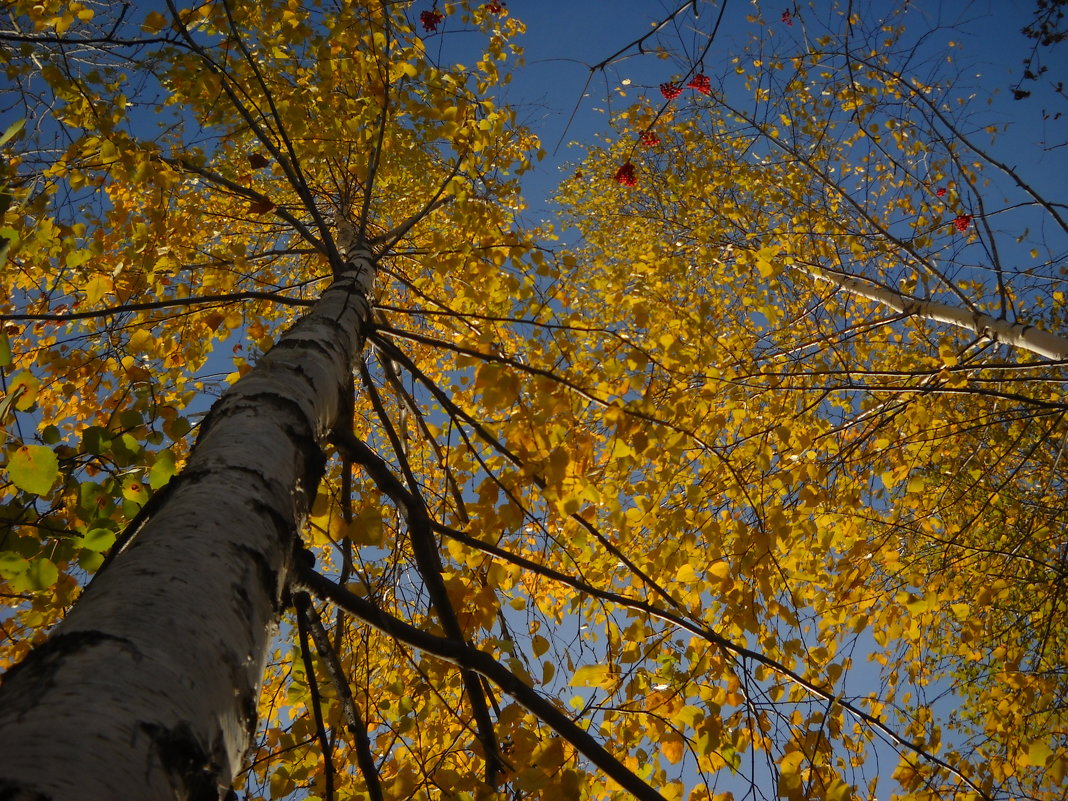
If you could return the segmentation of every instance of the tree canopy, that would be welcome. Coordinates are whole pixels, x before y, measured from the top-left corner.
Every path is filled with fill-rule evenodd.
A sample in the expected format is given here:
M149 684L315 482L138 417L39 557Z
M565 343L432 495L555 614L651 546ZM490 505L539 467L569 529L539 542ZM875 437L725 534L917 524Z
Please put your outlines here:
M213 424L211 403L291 344L294 327L364 252L377 264L372 314L329 429L318 434L323 471L293 490L309 496L266 664L247 756L232 784L243 799L619 797L682 799L1058 799L1068 776L1066 416L1068 209L1041 173L1001 147L1016 130L990 121L985 95L937 44L954 33L917 13L864 4L765 7L683 2L615 55L645 55L663 75L646 86L618 85L608 136L582 145L556 192L557 222L530 224L519 182L545 152L498 90L522 64L521 4L217 0L138 13L128 5L14 0L0 24L0 55L7 75L0 231L8 259L0 280L3 464L0 474L0 668L17 668L104 574L139 547L137 535ZM724 14L750 14L741 43L717 39Z

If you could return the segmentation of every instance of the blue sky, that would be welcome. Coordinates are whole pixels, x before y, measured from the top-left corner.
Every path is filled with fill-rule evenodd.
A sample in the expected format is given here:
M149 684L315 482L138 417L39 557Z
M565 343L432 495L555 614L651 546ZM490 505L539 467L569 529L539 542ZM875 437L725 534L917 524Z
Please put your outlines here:
M517 107L519 121L535 129L549 155L523 181L531 211L539 211L561 176L560 164L578 159L578 150L568 147L569 141L589 142L595 133L607 131L607 109L619 110L644 92L656 93L656 84L681 71L703 45L703 36L715 21L720 5L702 0L697 18L687 9L663 33L660 40L676 54L668 61L631 51L586 84L592 66L649 31L653 22L663 19L682 4L674 0L512 0L508 11L526 23L528 33L520 39L527 59L501 97ZM1035 94L1022 101L1011 99L1032 43L1019 31L1029 20L1035 4L1030 0L986 0L960 1L918 0L912 3L909 18L917 29L942 26L922 43L932 61L926 67L957 75L963 96L975 92L971 103L991 121L1010 126L999 138L997 150L1055 195L1061 175L1068 174L1068 146L1054 147L1068 132L1068 119L1043 121L1042 109L1068 111L1068 102L1047 90L1055 72L1056 58L1045 58L1053 66L1050 79L1028 84ZM721 27L704 66L710 76L724 70L728 59L758 27L746 19L756 10L750 0L728 0ZM782 0L771 0L757 4L773 30L796 35L802 28L800 23L786 31L779 19L788 6L801 16L812 12ZM868 21L899 10L900 2L853 3ZM953 58L955 63L934 63L940 52ZM831 3L818 2L820 13ZM627 78L631 86L620 87Z

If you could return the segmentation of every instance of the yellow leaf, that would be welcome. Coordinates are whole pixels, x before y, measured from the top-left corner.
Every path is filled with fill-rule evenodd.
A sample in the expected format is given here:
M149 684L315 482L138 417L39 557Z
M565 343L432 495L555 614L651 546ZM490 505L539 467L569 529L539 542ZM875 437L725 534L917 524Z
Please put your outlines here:
M559 768L563 763L566 757L563 746L564 742L562 738L554 736L543 742L535 749L533 756L534 763L538 766L546 770L554 770Z
M850 801L853 797L853 787L839 778L835 778L827 789L825 798L829 801Z
M957 365L959 361L959 358L955 348L949 345L941 345L939 348L939 356L944 366L952 367Z
M380 546L384 540L385 530L383 524L382 510L378 507L365 507L356 515L347 529L346 536L355 543L359 545Z
M661 742L661 750L668 762L673 765L677 764L682 760L684 753L684 744L681 738L671 738Z
M771 259L778 257L778 249L774 247L766 247L758 250L755 255L757 268L761 277L769 277L776 271Z
M149 495L146 487L144 483L138 479L134 478L126 478L122 484L122 491L123 497L129 500L142 505L148 500Z
M708 575L722 580L730 578L730 565L725 561L720 560L710 565L707 571Z
M1039 740L1031 743L1027 755L1027 762L1032 766L1040 767L1045 766L1047 759L1053 755L1053 751L1050 747L1048 742L1044 740Z
M540 635L535 635L532 639L532 649L535 657L539 657L549 650L549 641L544 637Z
M610 457L613 460L627 457L635 455L634 449L626 442L620 438L616 438L613 444L613 448Z
M146 329L139 329L132 334L129 341L129 349L135 353L143 353L148 351L150 345L155 339L151 331Z
M609 675L609 667L606 665L586 665L578 668L573 675L569 685L574 686L581 686L592 687L601 686Z
M802 783L801 765L804 761L804 754L798 750L784 756L780 763L780 772L778 792L780 797L790 797L801 791Z
M95 275L87 281L84 287L87 301L93 305L99 302L106 293L113 290L113 282L110 277L99 275Z
M555 665L549 661L542 662L542 678L541 683L544 685L550 682L555 674Z
M17 411L27 411L33 406L37 399L40 388L40 382L35 376L28 372L22 371L12 377L8 386L8 397L17 397L14 406Z

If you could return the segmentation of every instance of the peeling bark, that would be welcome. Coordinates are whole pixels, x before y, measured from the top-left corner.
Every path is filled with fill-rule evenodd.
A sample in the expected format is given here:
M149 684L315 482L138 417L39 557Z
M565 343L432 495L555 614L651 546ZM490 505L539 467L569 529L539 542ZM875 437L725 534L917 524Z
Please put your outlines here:
M95 579L51 638L5 675L0 690L0 799L46 798L56 801L179 799L214 801L224 797L246 754L256 723L256 707L269 645L278 620L300 530L325 464L320 446L333 428L369 323L374 266L369 252L361 251L349 258L346 270L264 358L213 406L185 468L165 497L122 550Z

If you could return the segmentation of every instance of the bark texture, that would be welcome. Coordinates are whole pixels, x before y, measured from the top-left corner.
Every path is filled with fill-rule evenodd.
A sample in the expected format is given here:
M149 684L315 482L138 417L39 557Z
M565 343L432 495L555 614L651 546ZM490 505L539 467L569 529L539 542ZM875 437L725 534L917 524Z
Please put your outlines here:
M919 317L964 329L991 340L1025 350L1051 360L1068 360L1068 339L1020 322L1013 322L934 301L914 298L853 278L827 271L806 270L807 274L817 279L828 282L854 295L880 303L887 307L906 315Z
M348 260L347 271L257 365L216 403L205 422L187 465L123 549L96 578L51 638L5 676L0 691L0 800L46 798L56 801L179 799L214 801L225 796L251 742L268 646L278 620L300 530L324 467L320 445L334 427L370 317L370 293L375 267L364 250Z

